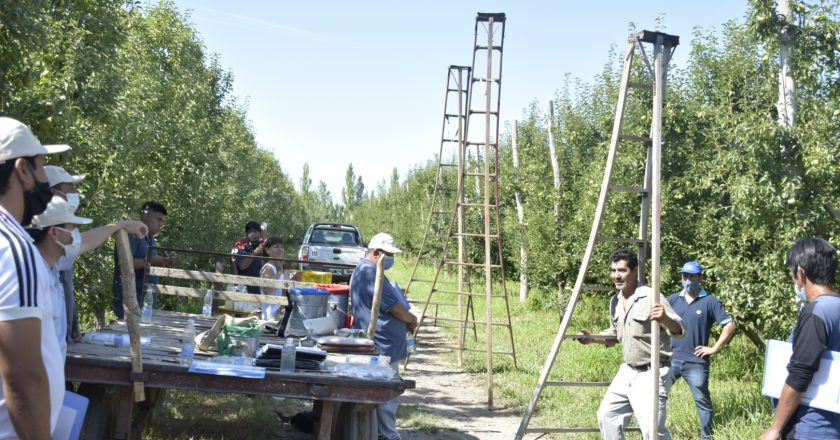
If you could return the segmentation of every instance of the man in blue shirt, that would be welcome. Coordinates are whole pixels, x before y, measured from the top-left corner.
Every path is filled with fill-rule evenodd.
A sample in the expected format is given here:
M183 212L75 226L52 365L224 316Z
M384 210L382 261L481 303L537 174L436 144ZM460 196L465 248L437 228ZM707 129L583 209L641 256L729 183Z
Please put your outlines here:
M132 254L135 277L135 285L138 304L142 305L145 293L143 289L147 252L151 252L148 259L153 266L164 266L172 264L176 259L175 255L165 256L160 256L154 248L156 244L154 237L162 228L167 216L167 210L161 203L154 201L149 201L142 206L140 212L142 222L148 227L148 235L142 238L129 236L130 249ZM120 274L118 256L115 249L114 258L113 305L114 312L119 319L124 318L123 303L122 279ZM149 276L149 283L157 283L157 276Z
M703 278L701 265L694 260L684 264L681 270L683 289L667 298L672 307L681 317L685 325L686 333L685 338L672 340L672 372L675 383L681 376L688 385L694 398L701 426L701 439L706 440L712 439L713 406L709 389L710 356L719 353L735 334L736 324L727 313L719 300L700 286ZM711 329L716 322L722 328L721 335L713 346L708 346Z
M791 268L792 278L797 299L805 304L800 311L798 319L790 339L793 349L787 368L788 374L777 404L771 427L761 436L760 440L797 439L840 439L840 414L800 404L804 394L811 384L814 374L820 369L820 360L826 351L840 351L840 298L834 286L838 261L836 249L825 240L817 238L806 238L798 241L789 252L786 263Z
M401 293L397 290L387 278L383 276L381 299L374 340L376 347L381 355L390 356L391 368L399 375L399 363L407 357L406 333L415 329L417 325L417 318L406 310ZM350 293L355 320L353 328L367 330L370 323L376 275L376 262L384 258L384 269L386 270L393 266L394 254L401 252L396 246L393 236L386 233L378 233L370 240L365 257L360 260L350 280ZM377 407L379 439L398 440L400 436L396 429L396 414L398 403L396 398Z

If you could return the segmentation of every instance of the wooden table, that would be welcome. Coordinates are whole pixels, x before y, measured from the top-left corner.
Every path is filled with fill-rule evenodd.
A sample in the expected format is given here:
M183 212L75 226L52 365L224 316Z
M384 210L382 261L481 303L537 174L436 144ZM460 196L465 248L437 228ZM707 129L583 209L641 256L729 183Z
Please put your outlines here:
M151 338L151 346L142 349L143 373L138 376L131 372L131 359L128 347L111 347L86 343L71 344L68 349L65 373L68 381L82 382L81 390L91 399L85 430L91 433L91 438L109 437L122 439L139 438L146 416L151 411L160 390L177 389L197 391L279 396L314 400L321 416L317 434L318 439L342 438L363 439L376 437L374 407L400 395L406 390L414 388L415 382L398 378L387 380L341 377L323 372L296 371L292 373L269 369L264 380L190 373L188 367L180 365L180 339L189 317L195 319L196 333L208 330L215 320L188 314L155 310L151 324L141 324L140 333ZM147 401L140 405L132 426L133 396L132 381L141 380L147 388ZM125 321L116 321L103 330L127 333ZM342 414L350 414L347 421L351 426L336 426L340 404ZM263 333L261 343L283 344L282 339ZM217 353L202 353L196 348L196 360L206 359ZM113 408L113 415L96 421L98 416L109 413Z

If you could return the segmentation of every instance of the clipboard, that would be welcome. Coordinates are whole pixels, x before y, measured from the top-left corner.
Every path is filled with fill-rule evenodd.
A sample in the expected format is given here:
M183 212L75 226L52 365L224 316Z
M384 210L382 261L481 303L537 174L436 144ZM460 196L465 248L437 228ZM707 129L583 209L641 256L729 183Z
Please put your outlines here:
M840 352L826 351L820 360L820 365L802 399L801 404L812 407L840 414ZM769 339L765 359L764 374L762 386L762 394L772 398L779 398L788 373L786 368L792 354L792 343Z
M69 391L65 391L63 403L59 415L57 423L52 435L52 440L78 440L82 429L86 413L89 403L89 399L73 392Z

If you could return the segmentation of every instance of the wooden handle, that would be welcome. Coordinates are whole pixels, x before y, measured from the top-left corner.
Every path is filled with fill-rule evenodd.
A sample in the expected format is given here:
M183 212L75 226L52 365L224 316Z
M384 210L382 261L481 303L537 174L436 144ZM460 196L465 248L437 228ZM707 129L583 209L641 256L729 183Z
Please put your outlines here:
M371 314L368 332L369 338L373 340L375 334L381 300L382 286L384 275L384 265L385 255L381 253L376 263L376 275L374 289L374 295L371 308Z
M122 282L122 289L124 313L130 339L130 350L132 361L132 371L136 377L142 377L142 363L139 324L141 311L137 301L133 263L133 256L131 252L127 232L121 229L116 232L116 245ZM145 400L144 385L142 381L134 381L134 396L135 402L141 402Z

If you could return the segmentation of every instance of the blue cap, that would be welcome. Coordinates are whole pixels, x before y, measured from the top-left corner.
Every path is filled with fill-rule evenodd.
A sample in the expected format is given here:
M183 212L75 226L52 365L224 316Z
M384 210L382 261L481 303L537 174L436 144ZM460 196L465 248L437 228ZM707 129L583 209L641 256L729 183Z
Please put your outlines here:
M702 267L698 262L694 261L689 261L684 264L679 273L696 274L702 274Z

